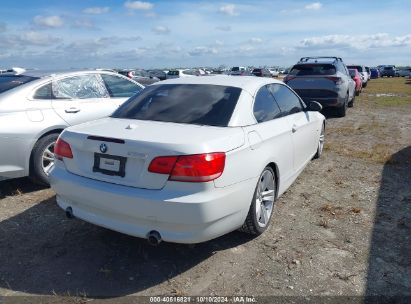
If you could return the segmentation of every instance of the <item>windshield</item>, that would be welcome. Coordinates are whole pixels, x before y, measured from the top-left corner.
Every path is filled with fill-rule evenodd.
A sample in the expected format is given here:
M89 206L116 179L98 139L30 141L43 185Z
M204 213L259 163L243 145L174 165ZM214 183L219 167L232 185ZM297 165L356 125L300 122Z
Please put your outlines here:
M336 68L331 64L303 64L301 65L295 65L291 70L289 74L292 75L296 76L317 75L332 75L336 73Z
M3 75L1 76L0 77L0 93L2 93L9 90L29 82L40 78L36 77L33 77L21 75Z
M213 85L181 84L168 84L166 85L157 85L146 88L136 95L132 97L115 112L112 117L117 118L158 121L180 123L204 125L224 127L228 125L241 92L241 88Z
M352 69L357 69L358 72L364 72L362 67L360 66L353 66L349 65L351 66L347 66L347 68Z

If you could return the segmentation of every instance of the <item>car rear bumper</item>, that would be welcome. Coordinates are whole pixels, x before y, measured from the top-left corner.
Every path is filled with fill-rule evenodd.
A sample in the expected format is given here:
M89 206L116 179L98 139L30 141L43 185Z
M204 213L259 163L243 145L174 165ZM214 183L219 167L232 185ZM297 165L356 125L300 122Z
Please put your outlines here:
M257 180L250 180L222 188L215 188L213 182L207 183L202 191L198 191L198 185L187 185L189 190L184 190L183 183L170 182L161 190L148 190L107 183L75 175L56 165L50 175L50 184L57 194L57 203L63 209L71 207L74 216L97 225L136 237L147 238L149 231L156 231L160 233L162 240L177 243L198 243L215 238L239 228L246 218Z
M312 97L308 98L302 97L303 101L305 102L316 101L321 104L323 108L336 107L340 107L344 104L345 100L344 98L338 98L340 97L334 98L316 98Z

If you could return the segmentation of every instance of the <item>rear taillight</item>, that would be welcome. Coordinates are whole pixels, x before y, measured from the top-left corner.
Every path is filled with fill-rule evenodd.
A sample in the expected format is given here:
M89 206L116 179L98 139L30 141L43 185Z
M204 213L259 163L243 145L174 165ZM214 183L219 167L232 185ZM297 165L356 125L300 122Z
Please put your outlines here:
M59 138L56 143L54 149L54 154L56 159L63 160L63 158L68 158L72 159L73 157L72 151L70 145L66 142L63 140Z
M177 160L178 156L163 156L161 157L157 157L152 160L149 166L148 171L153 173L166 174L170 174L172 171L174 167Z
M325 77L328 79L332 81L337 85L342 84L343 82L342 78L338 77L331 76L329 77Z
M129 78L133 78L133 73L131 71L127 73L127 75Z
M209 153L192 155L172 156L156 157L158 158L153 159L149 166L148 171L154 173L165 174L169 174L169 180L187 182L208 182L220 177L224 170L225 164L225 153L218 152L216 153Z

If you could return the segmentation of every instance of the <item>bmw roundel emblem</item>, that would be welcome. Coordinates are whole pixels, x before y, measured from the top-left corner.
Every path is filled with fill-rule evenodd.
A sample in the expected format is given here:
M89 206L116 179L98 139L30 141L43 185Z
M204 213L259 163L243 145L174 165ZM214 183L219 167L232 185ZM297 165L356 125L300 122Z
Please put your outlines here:
M100 146L100 150L102 153L106 153L108 149L107 145L104 143L103 142Z

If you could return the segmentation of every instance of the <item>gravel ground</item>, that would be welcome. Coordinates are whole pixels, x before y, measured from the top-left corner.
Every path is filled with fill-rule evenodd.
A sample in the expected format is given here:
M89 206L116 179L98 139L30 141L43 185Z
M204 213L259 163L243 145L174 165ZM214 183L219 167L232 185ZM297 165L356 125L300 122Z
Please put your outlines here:
M345 118L335 118L327 112L326 148L322 158L311 162L290 189L277 201L270 228L259 238L251 238L239 232L234 232L212 241L192 246L161 243L160 247L150 247L145 240L130 237L77 220L68 220L56 204L53 191L33 185L27 178L0 183L0 296L15 295L75 295L81 297L118 297L130 295L217 295L340 296L384 295L389 296L411 296L411 84L403 79L371 81ZM373 89L380 91L383 84L390 94L390 84L394 82L402 88L405 101L394 105L379 105Z

